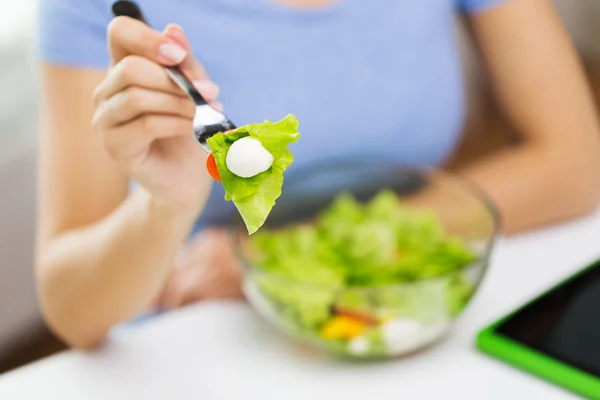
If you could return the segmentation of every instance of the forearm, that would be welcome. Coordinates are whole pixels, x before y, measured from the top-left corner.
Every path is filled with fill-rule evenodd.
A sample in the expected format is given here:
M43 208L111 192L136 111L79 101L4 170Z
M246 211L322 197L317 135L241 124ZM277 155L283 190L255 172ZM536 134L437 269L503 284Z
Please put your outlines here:
M72 345L80 347L88 347L98 344L112 326L133 316L149 304L164 282L171 263L191 229L194 219L194 213L181 213L173 208L157 204L146 191L140 190L129 197L117 210L95 225L61 234L46 244L41 251L38 263L38 282L42 306L50 326L62 337Z
M498 154L467 169L465 173L480 185L498 205L504 221L504 230L509 233L539 227L585 214L597 206L600 188L600 132L596 108L587 83L581 63L573 46L550 2L546 0L507 1L469 18L472 29L489 72L499 103L521 138L521 145Z
M588 157L589 152L581 151L579 158L576 150L567 148L549 148L535 144L524 144L504 151L466 168L462 173L481 187L498 207L502 218L504 232L510 234L559 222L582 215L593 210L597 206L600 190L599 173L600 169L599 160Z

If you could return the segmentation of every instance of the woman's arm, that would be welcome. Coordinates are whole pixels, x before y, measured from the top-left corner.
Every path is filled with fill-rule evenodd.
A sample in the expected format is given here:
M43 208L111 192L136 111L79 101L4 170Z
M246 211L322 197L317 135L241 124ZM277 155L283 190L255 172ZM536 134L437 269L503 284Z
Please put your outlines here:
M471 17L471 25L489 70L500 102L522 138L521 144L466 168L465 174L480 185L496 202L503 217L505 232L511 233L561 221L588 213L597 207L600 196L600 132L595 107L578 58L555 12L547 0L509 0L503 4Z
M207 195L211 180L203 170L203 154L192 135L193 104L168 78L158 65L148 59L160 57L159 46L167 40L136 21L122 19L110 26L113 67L106 78L103 72L45 65L42 70L44 94L40 154L40 194L38 224L37 278L42 308L49 325L70 344L79 347L91 347L101 342L110 327L131 317L148 305L161 289L172 262L186 238ZM128 197L129 173L144 187ZM200 71L188 58L182 65ZM91 98L96 89L96 108ZM94 115L96 129L91 129Z
M159 291L167 274L170 262L184 241L194 217L157 205L143 189L126 199L128 180L106 153L100 138L91 128L93 109L91 93L104 74L97 72L46 66L43 73L45 99L40 151L40 178L38 231L37 276L41 304L47 321L57 334L73 346L90 347L98 344L111 326L132 316L144 308Z

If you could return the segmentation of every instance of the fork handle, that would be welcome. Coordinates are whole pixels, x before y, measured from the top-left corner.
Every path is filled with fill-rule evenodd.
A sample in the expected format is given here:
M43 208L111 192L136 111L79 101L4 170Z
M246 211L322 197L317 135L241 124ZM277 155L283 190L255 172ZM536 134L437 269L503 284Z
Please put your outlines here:
M163 66L163 68L169 77L193 100L195 104L199 106L209 104L194 86L193 84L182 71L179 66ZM127 0L120 0L112 4L112 11L115 16L126 16L142 22L149 26L150 25L144 16L139 6L135 2Z

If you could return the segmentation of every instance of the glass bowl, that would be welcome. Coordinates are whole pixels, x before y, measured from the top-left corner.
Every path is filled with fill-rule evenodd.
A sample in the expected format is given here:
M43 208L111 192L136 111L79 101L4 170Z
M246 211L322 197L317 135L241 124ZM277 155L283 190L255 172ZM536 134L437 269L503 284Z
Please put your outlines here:
M434 168L400 165L382 160L373 159L360 162L332 162L294 171L286 176L283 192L266 223L257 233L249 237L240 219L233 223L234 246L244 270L244 291L250 305L268 321L287 334L333 355L363 359L396 357L417 351L430 345L445 335L473 297L485 274L489 258L499 230L498 213L492 204L476 186L457 176ZM389 273L382 282L363 280L361 276L369 277L383 252L368 253L370 248L379 246L390 240L389 235L378 236L377 230L369 230L374 226L384 226L397 214L380 210L379 222L351 230L334 221L330 228L339 233L349 256L344 253L333 261L342 271L352 267L352 273L341 285L338 278L333 285L327 277L329 269L318 269L313 252L317 247L328 246L319 234L310 233L317 218L343 194L352 196L358 204L366 204L383 193L399 201L399 207L407 213L435 219L437 228L427 228L416 224L414 228L426 232L422 239L412 233L401 240L394 233L392 243L401 243L419 254L403 253L402 245L398 245L396 258L412 266L401 273ZM282 244L280 248L258 246L265 234L271 238L283 238L290 229L305 233L308 241L304 249L291 251ZM468 250L469 255L458 268L441 268L434 250L459 245ZM293 265L292 272L280 273L278 262ZM399 232L410 232L409 219L400 223ZM266 253L277 253L279 258L267 258Z

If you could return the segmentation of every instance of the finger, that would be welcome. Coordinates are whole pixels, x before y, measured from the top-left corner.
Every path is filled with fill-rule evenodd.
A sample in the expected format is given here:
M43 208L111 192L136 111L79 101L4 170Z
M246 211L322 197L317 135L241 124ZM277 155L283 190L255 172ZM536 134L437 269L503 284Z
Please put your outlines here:
M164 30L163 34L177 44L187 51L187 55L180 64L181 67L192 81L201 80L207 80L208 76L202 64L197 61L193 53L193 51L187 38L183 30L183 28L175 24L170 24Z
M203 66L195 57L189 42L183 30L183 28L176 24L172 24L167 26L163 34L183 47L188 53L185 59L181 62L180 66L193 83L194 85L206 100L210 102L218 97L220 89L218 85L208 79L208 76ZM218 103L216 108L222 111L222 104Z
M124 58L110 70L102 83L95 89L94 96L94 100L97 106L101 102L108 99L117 93L133 86L150 89L183 96L187 96L168 76L160 65L146 58L139 56L131 55Z
M206 291L205 288L208 284L210 286L219 285L220 283L214 276L214 261L209 255L208 260L202 260L200 265L195 265L188 267L189 270L186 275L186 279L181 281L179 289L181 297L179 300L179 306L182 306L202 300Z
M189 96L180 89L164 71L161 66L143 57L130 55L126 57L109 71L106 78L95 90L93 96L94 103L98 106L104 101L110 98L119 92L131 87L138 87L145 88L172 94L188 98ZM203 81L197 87L201 94L210 102L218 95L218 87L213 83L209 81Z
M194 251L201 251L202 257L191 257L191 252L186 260L177 280L173 285L173 291L177 293L167 302L173 307L179 307L202 300L206 291L206 286L217 286L221 284L215 275L215 270L216 252L209 247L215 244L213 238L209 235L201 234L198 241L195 245Z
M104 127L113 127L121 125L133 120L145 114L161 114L177 116L193 120L195 113L195 105L189 97L180 96L157 91L150 90L138 87L130 87L123 91L119 92L99 106L98 111Z
M167 276L164 282L160 291L157 295L154 301L154 304L157 309L163 310L167 310L166 304L171 295L173 281L178 274L187 256L188 250L187 246L183 246L180 250L175 258L174 263Z
M186 288L184 295L183 304L187 304L206 299L219 299L228 298L232 299L243 298L242 285L242 279L241 275L236 273L235 269L224 260L213 260L211 268L199 279L196 282L194 286Z
M209 103L212 107L221 112L223 112L224 108L223 104L219 101L215 100L211 101Z
M219 86L213 82L208 80L196 80L192 82L196 88L208 102L215 99L218 97L220 90Z
M173 271L164 289L159 302L161 308L167 310L172 310L178 308L183 302L184 294L179 287L181 280L180 271Z
M136 157L145 152L150 144L155 140L178 136L192 135L193 129L192 121L190 119L172 115L146 114L129 123L113 129L102 130L105 147L110 156L118 162L127 165Z
M242 285L242 275L239 269L231 246L228 242L227 232L221 231L217 231L212 236L211 244L213 248L206 252L202 256L202 262L206 263L201 270L202 274L198 274L192 279L187 279L188 287L184 289L185 296L183 302L186 304L206 299L231 298L243 298Z
M176 65L182 62L186 57L188 53L185 49L164 35L154 30L144 23L128 17L120 16L113 19L108 27L108 42L113 66L129 55L136 55L144 57L164 65Z

